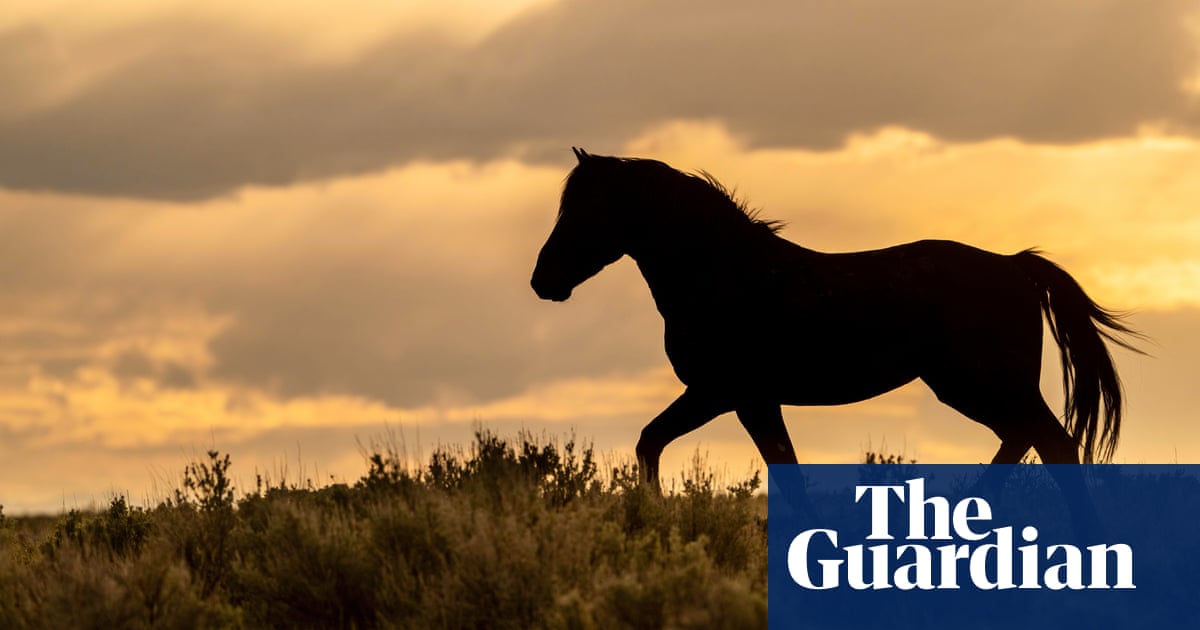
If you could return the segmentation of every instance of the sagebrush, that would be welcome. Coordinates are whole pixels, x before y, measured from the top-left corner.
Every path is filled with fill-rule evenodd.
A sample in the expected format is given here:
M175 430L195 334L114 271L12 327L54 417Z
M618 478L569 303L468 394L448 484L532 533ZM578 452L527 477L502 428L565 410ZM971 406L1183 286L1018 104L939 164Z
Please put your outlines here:
M367 472L353 484L272 483L261 478L240 496L229 476L230 457L214 451L186 468L173 495L152 508L132 507L123 496L114 497L107 509L89 514L74 510L56 519L0 518L0 624L7 628L277 627L366 628L560 628L765 627L767 596L766 500L758 493L760 473L723 488L700 461L663 495L639 485L636 466L627 463L601 469L590 446L520 435L511 441L481 429L468 449L440 448L421 465L411 465L392 447L366 452Z

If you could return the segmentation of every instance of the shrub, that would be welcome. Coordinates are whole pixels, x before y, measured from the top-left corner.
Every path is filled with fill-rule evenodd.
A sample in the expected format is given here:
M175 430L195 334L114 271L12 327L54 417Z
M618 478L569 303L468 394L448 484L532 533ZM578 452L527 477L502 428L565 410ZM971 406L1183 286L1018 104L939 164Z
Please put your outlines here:
M723 487L698 459L676 490L661 494L638 484L636 466L622 462L601 480L592 447L570 438L560 442L520 433L513 441L481 429L467 448L440 448L421 466L412 465L395 448L365 453L366 473L352 484L298 485L257 479L254 490L237 499L229 472L230 456L213 451L184 469L177 491L153 509L133 507L120 495L100 512L70 511L36 534L0 514L0 617L7 627L513 627L741 627L765 624L766 572L765 496L757 495L759 476Z

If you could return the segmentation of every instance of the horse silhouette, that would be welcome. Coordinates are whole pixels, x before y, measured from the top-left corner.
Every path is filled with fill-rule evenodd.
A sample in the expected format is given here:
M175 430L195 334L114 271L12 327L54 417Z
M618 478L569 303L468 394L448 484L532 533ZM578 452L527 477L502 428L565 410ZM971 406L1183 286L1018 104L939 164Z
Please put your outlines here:
M1002 441L992 463L1017 463L1032 446L1046 464L1110 461L1121 432L1122 388L1105 340L1136 350L1121 334L1137 335L1113 312L1096 305L1070 275L1032 249L1005 256L946 240L927 240L871 251L823 254L779 237L780 223L759 218L709 174L684 174L659 161L592 155L574 148L578 163L566 180L557 221L539 254L531 285L539 297L562 302L571 296L572 289L626 254L636 260L664 320L666 353L686 391L643 429L635 451L643 479L657 486L660 456L667 443L733 410L768 464L798 462L781 413L781 405L836 405L865 400L921 378L942 402L992 430ZM1064 426L1046 403L1039 388L1044 314L1061 354L1066 407ZM1051 466L1061 486L1082 487L1078 467Z

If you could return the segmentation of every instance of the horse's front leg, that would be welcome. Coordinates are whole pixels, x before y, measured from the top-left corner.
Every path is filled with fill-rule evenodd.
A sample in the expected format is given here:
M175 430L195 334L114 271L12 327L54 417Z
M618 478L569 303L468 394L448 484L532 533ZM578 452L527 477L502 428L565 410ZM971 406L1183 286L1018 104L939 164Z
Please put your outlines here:
M689 388L644 428L636 447L636 451L639 467L639 476L642 483L648 483L655 488L659 488L659 463L662 452L666 445L677 438L707 423L719 415L733 410L731 406L723 405L711 397L697 391L693 388Z
M798 460L784 422L780 405L773 402L740 404L737 408L737 415L741 423L751 437L764 460L768 464L797 464Z
M768 464L797 464L798 460L792 443L787 432L780 405L774 402L755 402L738 404L737 414L740 421L751 437L764 460ZM803 481L796 487L788 487L772 478L768 467L768 479L774 492L779 492L785 502L803 518L815 526L819 521L818 516L806 492ZM798 473L798 479L803 480L804 476Z

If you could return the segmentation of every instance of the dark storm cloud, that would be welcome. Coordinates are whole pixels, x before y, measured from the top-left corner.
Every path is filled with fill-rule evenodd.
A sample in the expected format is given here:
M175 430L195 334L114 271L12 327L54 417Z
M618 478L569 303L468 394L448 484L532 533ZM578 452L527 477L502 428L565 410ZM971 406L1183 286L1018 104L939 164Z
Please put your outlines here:
M293 60L286 46L215 23L160 23L123 31L110 45L142 51L63 101L37 100L64 69L63 55L45 29L27 28L0 36L0 77L19 94L0 108L0 185L15 188L183 199L213 197L245 184L279 184L377 169L417 159L486 159L504 154L559 161L570 143L610 150L654 123L674 118L720 119L753 145L833 147L853 132L901 124L956 141L1009 135L1036 142L1064 143L1127 134L1146 122L1178 131L1195 129L1194 99L1183 87L1197 72L1197 43L1186 19L1196 9L1192 0L977 0L794 2L566 2L523 14L481 41L464 47L436 35L403 32L346 64L321 65Z

